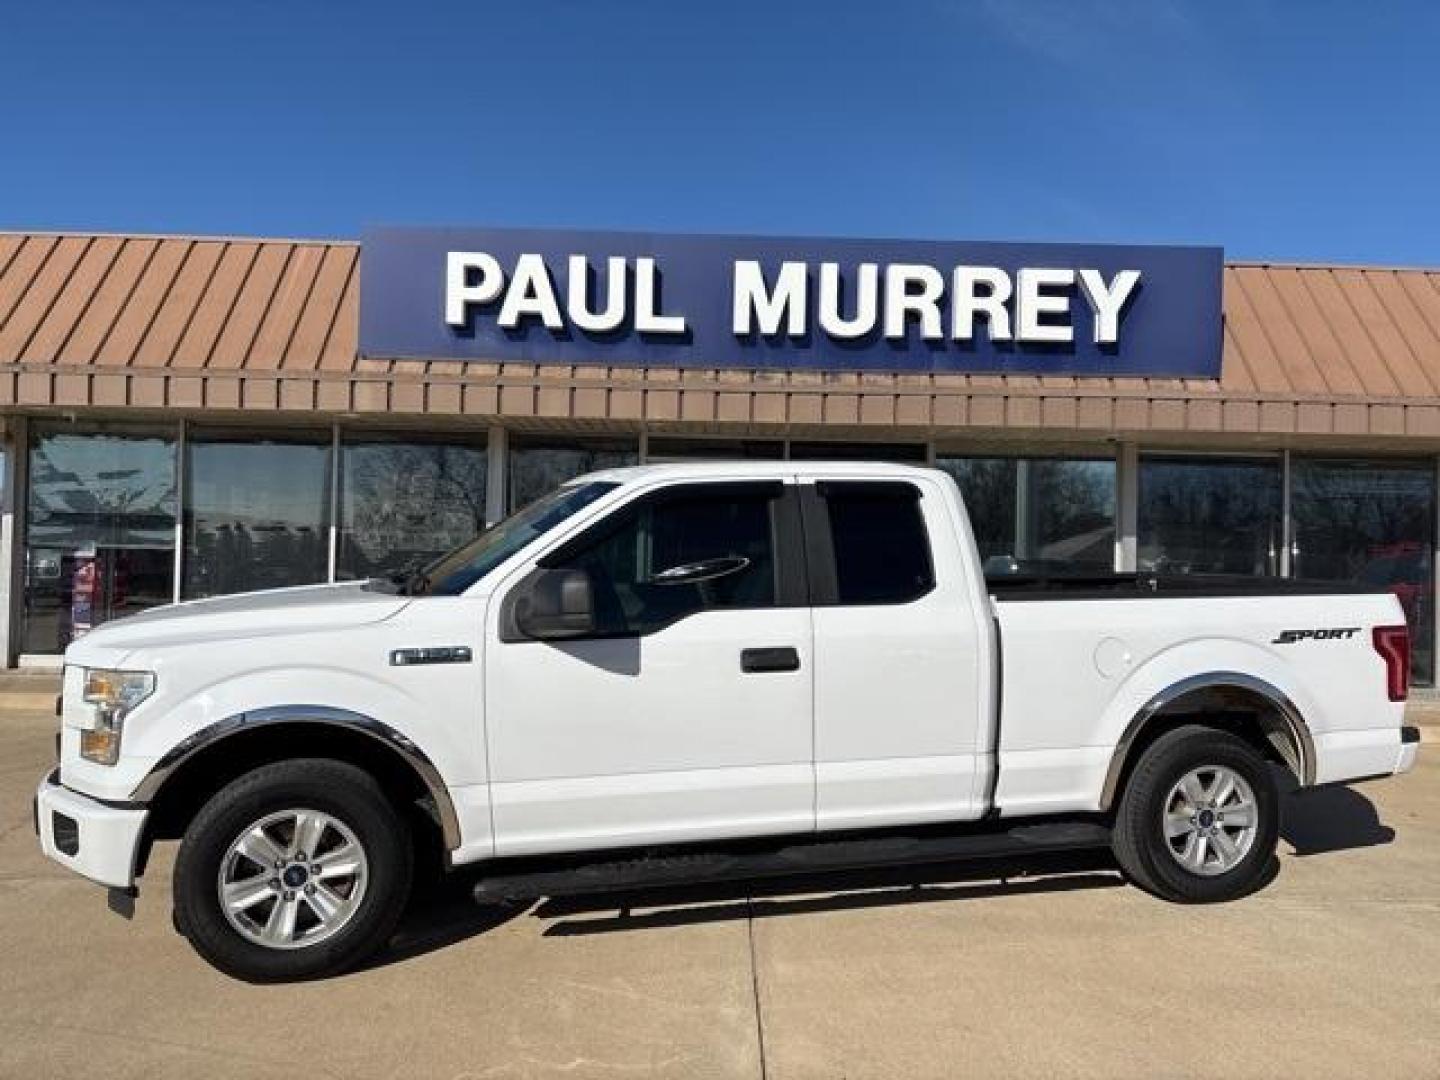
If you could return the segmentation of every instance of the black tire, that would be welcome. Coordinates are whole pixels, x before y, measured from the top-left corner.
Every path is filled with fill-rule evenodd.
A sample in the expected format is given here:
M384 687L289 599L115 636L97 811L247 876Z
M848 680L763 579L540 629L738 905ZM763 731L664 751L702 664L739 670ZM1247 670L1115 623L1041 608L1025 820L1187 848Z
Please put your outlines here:
M372 775L350 764L327 759L294 759L257 768L227 785L206 803L184 834L175 865L173 888L176 925L200 955L222 972L250 982L292 981L328 975L353 967L388 941L408 901L414 857L412 835ZM220 904L219 877L230 846L258 820L296 808L317 811L344 825L362 848L367 865L364 890L347 919L328 937L300 947L276 948L248 939L230 922ZM317 919L312 908L306 918Z
M1271 767L1253 747L1235 735L1198 725L1188 725L1165 733L1145 750L1130 773L1116 811L1112 840L1113 851L1123 871L1133 883L1161 899L1183 903L1208 903L1236 899L1252 893L1273 879L1280 822L1280 797ZM1165 818L1175 786L1188 774L1218 767L1230 770L1250 786L1255 806L1255 831L1247 852L1233 865L1223 871L1212 865L1207 875L1183 866L1175 848L1185 848L1186 837L1166 838ZM1218 865L1219 855L1212 849L1209 857Z

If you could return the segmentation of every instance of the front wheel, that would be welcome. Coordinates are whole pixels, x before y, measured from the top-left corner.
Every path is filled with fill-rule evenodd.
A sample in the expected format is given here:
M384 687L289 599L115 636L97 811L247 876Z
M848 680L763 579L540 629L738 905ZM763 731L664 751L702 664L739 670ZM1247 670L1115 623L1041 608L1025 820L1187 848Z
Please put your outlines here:
M1147 748L1133 769L1117 809L1112 841L1117 860L1131 881L1155 895L1175 902L1202 903L1235 899L1255 891L1270 878L1279 833L1280 799L1270 765L1244 740L1222 731L1192 724L1164 734Z
M244 980L262 982L301 979L334 973L354 965L389 939L408 898L413 859L409 832L372 776L350 764L326 759L298 759L261 767L228 784L203 807L183 836L174 874L175 921L195 949L218 969Z

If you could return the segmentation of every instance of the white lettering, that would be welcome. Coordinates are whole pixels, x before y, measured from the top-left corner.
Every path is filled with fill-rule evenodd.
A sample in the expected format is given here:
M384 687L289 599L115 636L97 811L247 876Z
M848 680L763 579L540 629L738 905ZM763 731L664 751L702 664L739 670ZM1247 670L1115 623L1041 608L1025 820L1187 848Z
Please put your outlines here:
M874 330L877 320L878 298L878 266L873 263L862 263L857 268L857 279L855 287L855 316L847 320L842 313L840 268L838 263L826 262L820 266L818 320L822 330L830 337L843 340L860 338Z
M636 261L636 304L635 329L644 333L682 334L686 332L686 323L684 315L663 315L657 309L657 271L653 257L638 257Z
M528 315L539 316L549 330L562 330L564 324L552 281L542 255L522 254L517 258L511 283L507 290L496 323L503 328L512 329L517 327L522 317Z
M1093 312L1094 340L1095 344L1114 344L1117 340L1120 314L1140 281L1140 272L1133 270L1119 271L1107 288L1100 270L1082 269L1078 271L1081 288Z
M756 324L761 336L773 336L779 333L782 319L786 322L786 334L791 337L803 337L806 331L807 291L806 263L800 262L783 262L777 275L774 289L768 293L763 269L757 260L742 260L734 262L732 296L732 332L738 336L749 335Z
M625 319L628 275L627 263L625 257L609 257L606 261L605 307L596 313L589 306L589 261L584 255L570 255L568 261L568 283L567 312L572 322L582 330L599 333L613 331L619 328Z
M942 339L941 320L938 302L944 288L943 276L932 266L907 264L890 264L886 269L885 323L884 336L890 339L901 339L905 337L907 315L914 314L920 321L922 338L928 342ZM912 285L920 287L918 292L910 292Z
M1006 305L1012 297L1013 289L1009 275L1001 268L956 266L953 274L952 319L951 337L959 342L973 339L975 315L982 315L986 319L989 339L993 341L1007 341L1011 339L1011 323L1009 310ZM977 292L977 287L983 287L983 292Z
M1022 343L1066 343L1074 341L1073 327L1068 323L1046 323L1041 321L1043 315L1068 315L1070 310L1069 297L1045 293L1041 290L1068 287L1074 284L1075 274L1073 269L1023 268L1017 273L1016 338Z
M735 335L805 339L813 329L836 341L857 340L882 329L886 340L905 340L913 320L922 340L968 342L983 334L992 342L1016 341L1028 344L1070 344L1076 341L1074 292L1083 296L1092 316L1090 332L1096 345L1111 346L1118 343L1125 311L1141 288L1141 271L1129 269L1108 274L1096 268L1026 267L1011 271L993 266L858 263L782 261L768 269L760 260L735 260L732 265L731 328ZM565 293L562 298L542 254L519 254L509 269L488 252L446 252L444 318L451 327L466 327L477 305L499 304L496 325L513 330L533 318L555 333L570 327L592 334L631 330L644 334L679 335L689 332L686 315L663 311L661 271L654 257L606 256L603 271L585 254L568 255ZM819 277L812 289L811 270Z
M448 252L447 256L445 300L445 318L448 325L459 327L466 326L469 304L488 304L496 299L504 285L504 274L497 260L484 252ZM473 284L468 283L472 271L479 271L478 280Z

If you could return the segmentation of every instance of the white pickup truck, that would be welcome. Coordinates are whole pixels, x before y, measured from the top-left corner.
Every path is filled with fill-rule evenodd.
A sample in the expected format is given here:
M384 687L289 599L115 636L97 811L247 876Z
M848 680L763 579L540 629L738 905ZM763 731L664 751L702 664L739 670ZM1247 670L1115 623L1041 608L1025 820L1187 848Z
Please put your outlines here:
M375 581L296 588L185 603L107 624L70 646L65 658L59 766L37 791L37 827L44 852L65 866L132 897L153 840L181 836L173 883L176 927L219 969L250 980L300 978L340 970L386 942L404 908L417 854L477 865L480 897L536 896L891 863L937 862L1007 849L1111 844L1123 872L1146 891L1182 903L1234 899L1263 884L1278 842L1280 769L1303 787L1399 773L1414 765L1418 732L1402 725L1410 640L1394 596L1301 585L1123 576L985 581L960 493L941 471L879 464L742 463L648 466L597 473L569 483L402 583Z

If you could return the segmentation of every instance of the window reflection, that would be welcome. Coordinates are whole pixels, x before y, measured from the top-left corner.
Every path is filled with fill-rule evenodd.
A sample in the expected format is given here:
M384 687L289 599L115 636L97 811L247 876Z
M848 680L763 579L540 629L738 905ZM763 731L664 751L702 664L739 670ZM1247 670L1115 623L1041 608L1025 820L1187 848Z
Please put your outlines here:
M343 447L340 536L336 575L341 578L381 577L421 568L485 530L487 451L484 445L458 445L369 438L347 444Z
M1412 630L1413 674L1416 682L1431 683L1434 678L1434 578L1432 556L1435 540L1435 471L1428 463L1296 459L1292 460L1292 518L1294 533L1292 573L1296 577L1355 582L1397 594Z
M963 495L987 573L1107 571L1113 566L1116 504L1115 467L1113 459L969 458L942 457L935 463L954 477Z
M927 453L925 445L914 443L840 443L795 441L790 443L790 459L795 460L871 461L922 463L926 460Z
M714 460L779 460L784 458L784 442L777 440L699 439L663 436L653 436L648 440L646 458L648 463L676 462Z
M269 435L243 431L215 430L193 432L187 437L184 596L190 598L325 581L328 575L330 483L330 447L327 435Z
M30 653L54 653L102 622L173 600L174 541L177 506L174 440L167 435L49 428L40 425L30 439L29 491L24 568L23 651Z
M597 470L633 465L638 462L638 441L629 439L599 440L572 439L548 440L512 437L509 449L507 500L510 512L520 509L572 478Z
M1139 476L1138 569L1166 573L1215 573L1270 576L1280 573L1282 483L1278 459L1142 457Z

